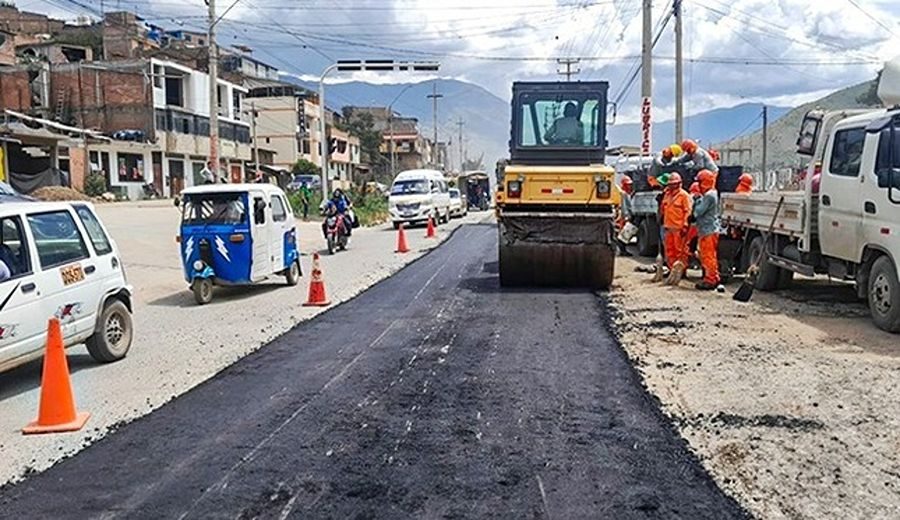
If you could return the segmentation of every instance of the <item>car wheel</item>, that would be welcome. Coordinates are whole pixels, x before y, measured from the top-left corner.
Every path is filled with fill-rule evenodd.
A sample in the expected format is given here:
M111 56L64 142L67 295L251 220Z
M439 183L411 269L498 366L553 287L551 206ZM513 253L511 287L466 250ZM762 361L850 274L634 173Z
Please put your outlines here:
M886 256L881 256L874 263L870 273L868 287L868 302L873 321L880 329L893 333L900 332L900 285L894 265L890 258Z
M290 267L287 271L285 277L286 277L286 281L289 286L295 286L299 283L301 275L299 260L295 260L297 261L292 262Z
M213 292L213 286L211 278L197 278L192 282L191 287L196 302L200 305L204 305L208 303L212 300Z
M97 328L92 336L86 340L86 346L91 356L98 362L107 363L116 361L125 357L131 345L133 337L133 329L132 316L125 304L118 300L112 300L105 305L100 317Z

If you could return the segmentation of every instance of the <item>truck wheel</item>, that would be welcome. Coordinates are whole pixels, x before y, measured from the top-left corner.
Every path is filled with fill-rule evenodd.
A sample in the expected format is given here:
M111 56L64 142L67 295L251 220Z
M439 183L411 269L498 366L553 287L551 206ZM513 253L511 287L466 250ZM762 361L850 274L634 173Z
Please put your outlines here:
M192 282L191 287L196 302L200 305L204 305L208 303L212 300L213 292L213 287L212 280L208 278L197 278Z
M95 360L102 363L107 363L119 360L125 357L131 345L133 334L132 316L125 304L118 300L112 300L104 306L96 331L85 341L88 352Z
M295 260L297 261L292 262L290 266L285 275L287 284L290 286L295 286L299 283L301 275L299 260Z
M659 248L656 240L654 240L655 232L654 226L649 219L643 219L638 228L637 240L638 252L640 256L649 257L655 257L658 253Z
M751 242L749 248L749 255L750 265L759 265L759 272L756 278L755 288L764 291L774 291L778 286L780 273L781 269L768 263L764 260L763 237L758 235Z
M874 263L870 272L868 288L868 302L873 321L880 329L893 333L900 332L900 284L898 280L896 270L890 258L886 256L881 256Z

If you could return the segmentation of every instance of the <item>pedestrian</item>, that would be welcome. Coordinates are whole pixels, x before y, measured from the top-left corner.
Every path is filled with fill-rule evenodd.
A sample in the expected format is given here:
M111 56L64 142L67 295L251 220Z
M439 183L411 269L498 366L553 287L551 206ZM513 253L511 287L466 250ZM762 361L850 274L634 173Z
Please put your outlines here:
M705 169L710 171L715 174L718 174L719 170L718 166L709 153L704 149L698 146L693 140L688 139L681 142L681 148L684 153L682 157L676 160L682 167L690 170L697 171Z
M693 208L693 214L695 219L699 237L699 245L700 259L704 275L702 280L694 286L699 290L710 290L718 288L720 281L717 253L719 237L719 215L718 194L715 188L715 174L708 170L701 170L698 174L697 178L702 195Z
M308 221L309 208L311 203L312 193L307 183L308 182L303 182L299 190L300 194L300 199L302 207L303 217L303 221Z
M753 190L753 177L748 173L743 173L739 178L738 185L735 190L735 193L746 194L750 194Z
M689 226L689 218L692 212L692 200L690 194L683 189L681 176L676 172L669 174L663 201L663 226L665 230L665 250L670 272L666 283L670 285L678 285L685 272L688 261L688 246L686 242Z
M627 250L626 246L633 237L635 226L631 223L632 217L632 202L631 195L633 191L633 180L627 175L622 177L620 190L621 196L621 204L619 210L619 223L620 233L617 240L619 254L623 256L632 256Z
M205 166L200 172L201 179L203 184L215 184L216 180L215 175L213 171L213 166L211 161L208 161Z

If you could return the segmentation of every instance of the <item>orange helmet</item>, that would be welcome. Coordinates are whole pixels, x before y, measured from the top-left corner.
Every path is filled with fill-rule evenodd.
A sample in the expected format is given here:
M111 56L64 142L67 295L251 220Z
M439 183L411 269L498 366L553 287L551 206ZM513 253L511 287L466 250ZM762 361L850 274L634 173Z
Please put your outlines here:
M621 188L623 192L627 193L631 193L632 189L633 183L632 179L627 175L622 177L621 184Z
M695 195L702 195L700 186L698 182L693 182L690 187L689 190L690 194Z
M673 172L669 174L669 176L666 185L667 187L671 187L680 186L682 183L682 179L679 173Z
M698 146L693 140L687 139L681 143L681 147L686 154L692 154L697 151Z
M752 187L753 183L753 177L749 173L745 173L739 176L739 185L742 186L748 187Z
M696 179L697 179L698 186L702 193L704 193L714 188L716 183L716 174L709 170L704 169L699 172Z
M673 153L671 149L672 148L667 147L662 150L661 154L664 159L670 159L673 157Z

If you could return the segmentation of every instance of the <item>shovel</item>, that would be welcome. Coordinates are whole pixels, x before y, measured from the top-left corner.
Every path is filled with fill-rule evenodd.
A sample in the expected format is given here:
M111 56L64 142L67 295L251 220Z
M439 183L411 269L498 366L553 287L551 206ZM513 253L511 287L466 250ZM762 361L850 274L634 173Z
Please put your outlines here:
M783 195L779 200L774 213L769 227L763 237L763 250L756 262L748 268L748 274L739 289L733 296L733 300L741 302L747 302L751 299L760 267L760 263L768 261L768 247L769 239L774 229L776 221L784 200Z

